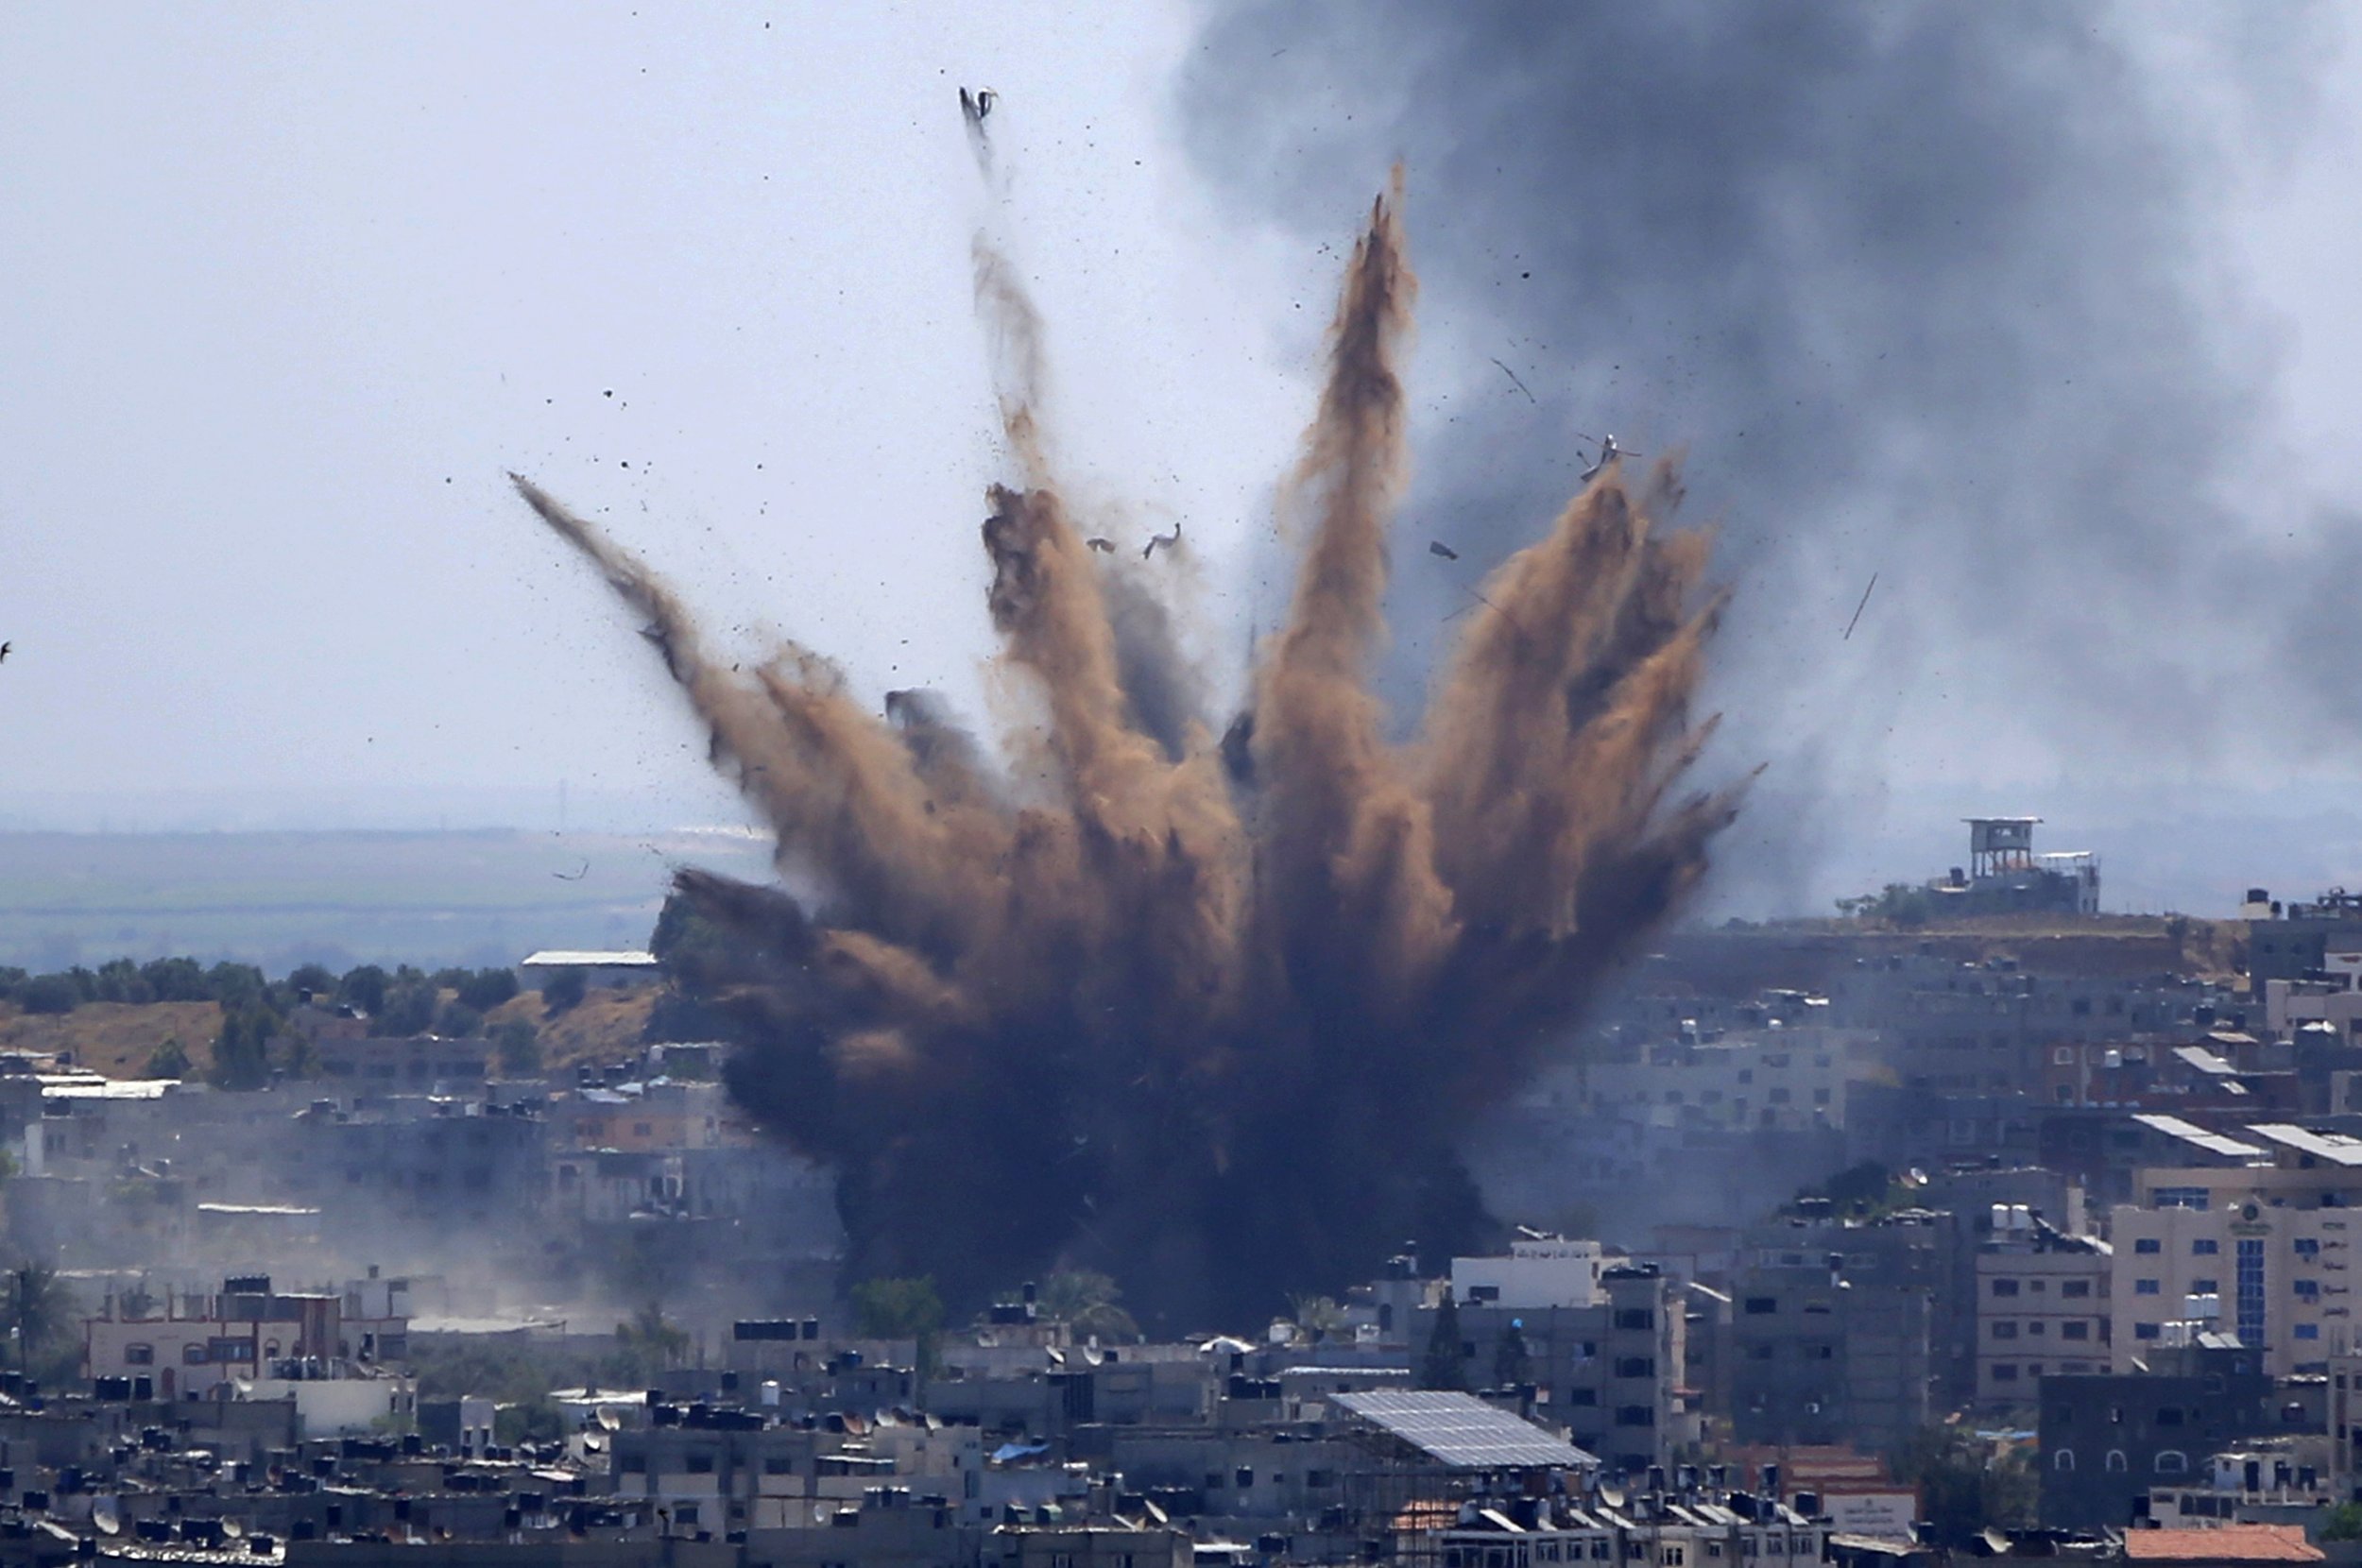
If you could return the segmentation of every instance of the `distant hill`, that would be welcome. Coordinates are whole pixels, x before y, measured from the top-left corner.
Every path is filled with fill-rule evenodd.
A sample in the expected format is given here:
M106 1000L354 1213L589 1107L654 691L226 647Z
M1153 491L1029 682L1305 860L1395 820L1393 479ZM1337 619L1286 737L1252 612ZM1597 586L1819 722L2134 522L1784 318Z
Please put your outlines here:
M648 940L673 865L687 863L759 879L769 875L768 844L735 830L683 830L634 835L490 829L468 831L142 833L0 832L0 963L44 971L122 956L243 960L278 974L300 963L442 965L509 963L537 947L637 946Z

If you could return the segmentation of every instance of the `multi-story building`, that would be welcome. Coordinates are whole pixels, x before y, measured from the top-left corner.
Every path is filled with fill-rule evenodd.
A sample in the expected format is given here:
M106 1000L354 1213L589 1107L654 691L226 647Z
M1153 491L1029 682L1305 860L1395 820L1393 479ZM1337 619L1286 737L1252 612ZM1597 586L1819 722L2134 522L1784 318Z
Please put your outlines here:
M2262 1370L2260 1354L2225 1336L2199 1334L2150 1346L2156 1370L2126 1374L2051 1375L2042 1382L2039 1429L2042 1522L2054 1528L2123 1528L2131 1523L2135 1503L2154 1487L2186 1484L2218 1449L2275 1427L2270 1403L2272 1381Z
M2153 1169L2141 1173L2137 1204L2114 1210L2112 1305L2115 1370L2125 1372L2165 1337L2167 1323L2211 1319L2264 1356L2264 1369L2274 1375L2326 1372L2331 1355L2354 1346L2353 1245L2362 1227L2362 1139L2311 1132L2289 1124L2265 1123L2242 1128L2241 1136L2273 1151L2274 1164L2238 1167Z
M1791 1221L1757 1232L1751 1259L1733 1281L1730 1379L1734 1436L1742 1442L1828 1444L1851 1443L1874 1450L1891 1446L1930 1420L1940 1375L1935 1348L1954 1263L1952 1215L1908 1210L1873 1223Z
M366 1428L382 1417L404 1417L414 1410L415 1386L386 1369L385 1360L407 1351L403 1282L372 1277L337 1291L297 1292L274 1289L267 1275L229 1277L218 1293L166 1294L163 1301L111 1296L101 1316L84 1321L86 1375L120 1388L130 1397L165 1400L227 1396L233 1385L241 1398L294 1398L300 1430L315 1435ZM372 1315L347 1319L348 1305Z
M1515 1270L1516 1259L1454 1259L1452 1278L1471 1281L1466 1293L1454 1292L1465 1384L1480 1388L1514 1383L1531 1384L1549 1419L1568 1428L1574 1442L1620 1470L1665 1463L1676 1446L1694 1436L1695 1414L1683 1391L1687 1356L1686 1294L1679 1282L1656 1267L1599 1258L1596 1243L1540 1238L1535 1246L1567 1248L1565 1257L1528 1256L1526 1271ZM1413 1312L1412 1355L1421 1355L1434 1332L1436 1307ZM1491 1273L1485 1264L1508 1265L1504 1272Z
M2111 1248L2105 1240L2067 1235L2037 1219L2025 1207L1994 1205L1990 1234L1977 1251L1974 1278L1975 1321L1974 1398L1978 1407L1994 1411L2035 1404L2038 1385L2045 1376L2103 1373L2111 1371Z

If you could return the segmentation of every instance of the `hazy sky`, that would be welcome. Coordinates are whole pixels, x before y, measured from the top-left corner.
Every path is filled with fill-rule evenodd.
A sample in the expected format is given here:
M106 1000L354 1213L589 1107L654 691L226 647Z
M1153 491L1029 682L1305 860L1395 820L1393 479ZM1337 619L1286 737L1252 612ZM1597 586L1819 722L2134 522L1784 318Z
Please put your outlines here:
M516 467L606 520L729 626L776 628L840 657L864 690L931 684L973 712L987 706L979 492L998 468L967 252L985 198L952 99L955 84L991 85L1014 194L1003 224L1051 320L1058 433L1082 488L1139 536L1189 518L1198 619L1211 655L1231 661L1270 593L1264 505L1307 410L1338 251L1393 153L1419 150L1413 109L1321 66L1247 82L1275 125L1261 155L1335 178L1283 217L1238 199L1205 164L1208 16L1184 6L14 6L0 11L0 824L548 820L564 779L575 809L665 824L731 814L650 657L593 581L533 523L502 477ZM2358 73L2341 28L2309 34L2302 92L2266 117L2217 88L2224 61L2135 9L2094 9L2093 21L2131 35L2162 119L2233 155L2208 163L2210 247L2191 260L2265 396L2258 438L2207 473L2264 537L2284 514L2292 537L2362 500L2362 455L2350 435L2362 334L2352 237L2362 230ZM1878 645L1894 690L1942 697L1866 741L1855 771L1908 792L1991 785L2004 809L2043 810L2041 787L2142 777L2152 812L2199 812L2279 774L2351 776L2361 725L2241 746L2235 722L2198 752L2026 725L2018 681L1903 639ZM1515 405L1439 287L1414 367L1423 426ZM2224 608L2268 625L2269 599ZM1993 746L1940 743L1991 728Z

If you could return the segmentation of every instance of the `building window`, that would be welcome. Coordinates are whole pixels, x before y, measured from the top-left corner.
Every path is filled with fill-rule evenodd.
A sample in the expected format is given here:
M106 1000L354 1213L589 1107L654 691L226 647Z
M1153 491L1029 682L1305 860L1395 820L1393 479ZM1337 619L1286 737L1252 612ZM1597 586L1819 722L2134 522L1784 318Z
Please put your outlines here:
M1991 1338L1997 1339L2013 1339L2018 1337L2019 1329L2017 1322L2013 1321L1996 1321L1991 1324Z
M2134 1330L2134 1338L2138 1340L2154 1340L2160 1337L2160 1325L2155 1322L2135 1322L2133 1326Z
M1991 1283L1991 1294L1995 1297L2016 1297L2020 1292L2020 1282L2014 1278L1995 1278Z
M1777 1299L1769 1295L1745 1298L1744 1310L1747 1315L1770 1315L1777 1312Z
M123 1359L127 1365L152 1365L154 1358L153 1345L147 1343L134 1342L125 1344Z
M2192 1240L2192 1255L2205 1256L2217 1255L2219 1252L2218 1240L2213 1238L2202 1237Z
M2160 1474L2185 1474L2189 1467L2186 1455L2181 1451L2165 1450L2159 1453L2155 1461L2155 1471Z
M2062 1448L2058 1451L2054 1457L2054 1469L2061 1472L2072 1472L2075 1467L2073 1450Z
M2092 1293L2092 1283L2088 1280L2075 1279L2062 1282L2060 1294L2064 1298L2088 1298Z
M2161 1287L2159 1280L2152 1278L2135 1280L2135 1295L2153 1296L2160 1294Z
M2211 1196L2206 1188L2192 1186L2161 1186L2152 1191L2152 1205L2158 1208L2181 1208L2198 1211L2207 1211L2210 1207Z
M2134 1247L2135 1253L2141 1255L2153 1255L2162 1253L2162 1241L2155 1237L2140 1237L2135 1240Z
M2294 1325L2293 1334L2294 1338L2300 1340L2318 1340L2320 1337L2319 1324L2314 1322L2301 1322Z
M2219 1293L2219 1281L2214 1278L2209 1277L2191 1280L2188 1293L2201 1295L2212 1295Z
M2125 1453L2121 1450L2110 1450L2106 1456L2105 1468L2109 1473L2129 1473L2129 1466Z
M2062 1324L2062 1337L2066 1339L2077 1340L2089 1339L2090 1325L2086 1321L2075 1320L2066 1321Z
M1996 1382L2012 1382L2017 1380L2020 1369L2016 1363L1996 1363L1992 1368L1992 1379Z
M2236 1240L2236 1308L2235 1330L2241 1340L2248 1345L2262 1345L2265 1341L2266 1300L2264 1241L2262 1237L2243 1237Z
M2317 1238L2301 1237L2294 1240L2293 1245L2295 1255L2304 1259L2313 1259L2318 1257L2320 1244Z

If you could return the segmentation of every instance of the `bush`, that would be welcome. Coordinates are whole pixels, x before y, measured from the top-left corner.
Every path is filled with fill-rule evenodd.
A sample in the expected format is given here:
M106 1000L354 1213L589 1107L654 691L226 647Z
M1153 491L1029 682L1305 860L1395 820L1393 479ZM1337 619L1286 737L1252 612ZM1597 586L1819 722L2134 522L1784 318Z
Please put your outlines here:
M584 974L579 969L567 969L556 974L545 984L541 993L546 1015L556 1015L580 1004L587 995L588 985Z
M543 1055L538 1033L532 1024L522 1019L510 1018L496 1026L491 1035L500 1069L505 1076L520 1078L539 1077L543 1070Z
M389 979L382 967L372 964L359 966L348 972L337 984L337 1000L373 1017L384 1007Z
M82 1001L81 990L67 974L48 974L35 977L18 988L16 997L18 1003L27 1014L60 1015L72 1013Z
M492 967L466 974L454 987L460 1001L480 1012L489 1012L519 995L520 985L514 971L505 967Z
M426 1032L434 1022L438 997L432 984L421 979L416 981L394 986L385 993L383 1006L375 1015L375 1033L381 1037L397 1038L416 1036Z

